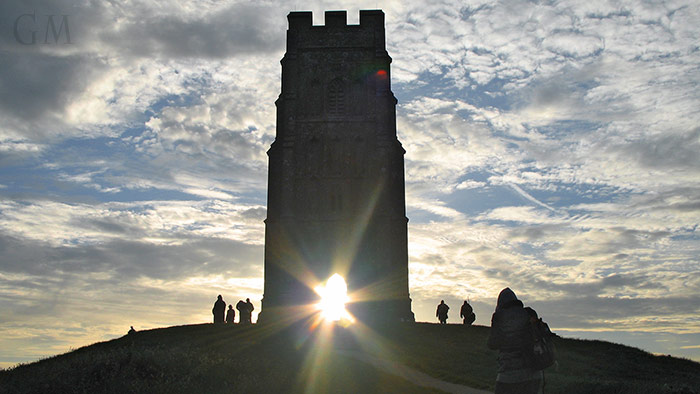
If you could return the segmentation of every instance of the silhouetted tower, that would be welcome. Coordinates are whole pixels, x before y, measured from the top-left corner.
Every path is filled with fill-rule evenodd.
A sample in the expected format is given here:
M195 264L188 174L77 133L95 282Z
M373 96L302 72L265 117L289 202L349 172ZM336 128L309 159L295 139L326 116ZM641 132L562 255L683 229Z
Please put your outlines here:
M269 151L268 204L265 239L265 271L264 294L261 318L263 322L284 316L319 300L312 288L336 272L345 277L354 302L347 306L355 316L364 321L414 321L408 289L407 219L405 213L404 150L396 135L395 99L390 86L390 57L385 49L384 13L380 10L360 11L360 25L347 25L345 11L325 12L325 26L312 26L312 12L291 12L288 16L287 51L282 60L282 89L277 102L277 135Z

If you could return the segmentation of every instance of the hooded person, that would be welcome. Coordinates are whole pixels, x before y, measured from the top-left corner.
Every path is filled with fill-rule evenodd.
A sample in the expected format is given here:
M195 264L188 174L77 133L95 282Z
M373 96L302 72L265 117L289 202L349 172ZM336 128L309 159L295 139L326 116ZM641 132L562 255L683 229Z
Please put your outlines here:
M218 295L217 300L214 305L212 310L213 316L213 323L224 323L224 316L226 309L226 303L223 299L221 295Z
M510 288L505 288L499 294L496 308L492 318L490 333L487 344L490 349L498 350L498 372L496 380L495 394L536 394L539 390L542 380L542 371L533 368L525 353L528 345L532 343L532 335L530 329L530 319L537 316L536 312L530 308L525 308L521 302Z

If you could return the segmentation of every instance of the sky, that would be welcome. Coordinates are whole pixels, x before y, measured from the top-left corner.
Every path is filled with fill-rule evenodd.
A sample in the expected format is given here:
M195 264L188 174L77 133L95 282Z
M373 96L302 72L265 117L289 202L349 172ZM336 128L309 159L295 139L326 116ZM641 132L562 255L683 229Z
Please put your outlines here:
M436 322L435 307L443 298L452 308L448 322L457 323L460 304L469 298L477 315L476 324L489 325L498 292L507 285L562 336L619 342L652 352L700 360L700 27L700 3L691 1L359 1L354 3L265 1L4 1L0 8L0 368L32 361L124 335L132 324L138 330L211 321L211 307L220 293L229 304L250 297L259 312L263 283L264 219L266 215L267 151L275 137L275 103L278 93L289 11L313 11L314 24L323 25L323 10L347 10L349 24L359 24L359 9L382 9L386 15L386 41L392 64L392 89L397 98L397 133L405 149L406 201L409 220L409 286L417 321Z

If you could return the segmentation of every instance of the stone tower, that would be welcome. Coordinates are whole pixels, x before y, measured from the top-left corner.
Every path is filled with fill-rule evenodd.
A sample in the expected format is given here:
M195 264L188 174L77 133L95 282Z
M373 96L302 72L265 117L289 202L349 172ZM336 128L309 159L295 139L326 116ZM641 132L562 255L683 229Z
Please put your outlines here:
M397 102L390 87L390 57L385 49L384 13L380 10L360 11L360 25L347 25L345 10L325 12L325 26L312 26L312 12L292 12L288 15L287 50L282 60L282 80L281 93L277 101L277 136L269 151L268 206L265 233L265 278L261 322L283 319L300 319L319 298L312 288L336 272L345 277L352 300L347 309L361 321L414 321L408 287L407 219L405 213L404 150L396 135L395 107Z

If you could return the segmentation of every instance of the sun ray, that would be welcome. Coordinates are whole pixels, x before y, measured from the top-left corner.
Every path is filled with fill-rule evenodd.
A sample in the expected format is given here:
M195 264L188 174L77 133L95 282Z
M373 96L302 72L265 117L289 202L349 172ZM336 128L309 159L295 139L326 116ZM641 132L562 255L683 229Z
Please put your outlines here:
M351 266L359 250L360 244L365 234L376 209L378 201L384 186L384 182L378 182L371 194L363 210L357 215L352 218L352 225L347 238L336 250L332 264L332 268L334 272L338 272L342 275L346 276L350 271Z

